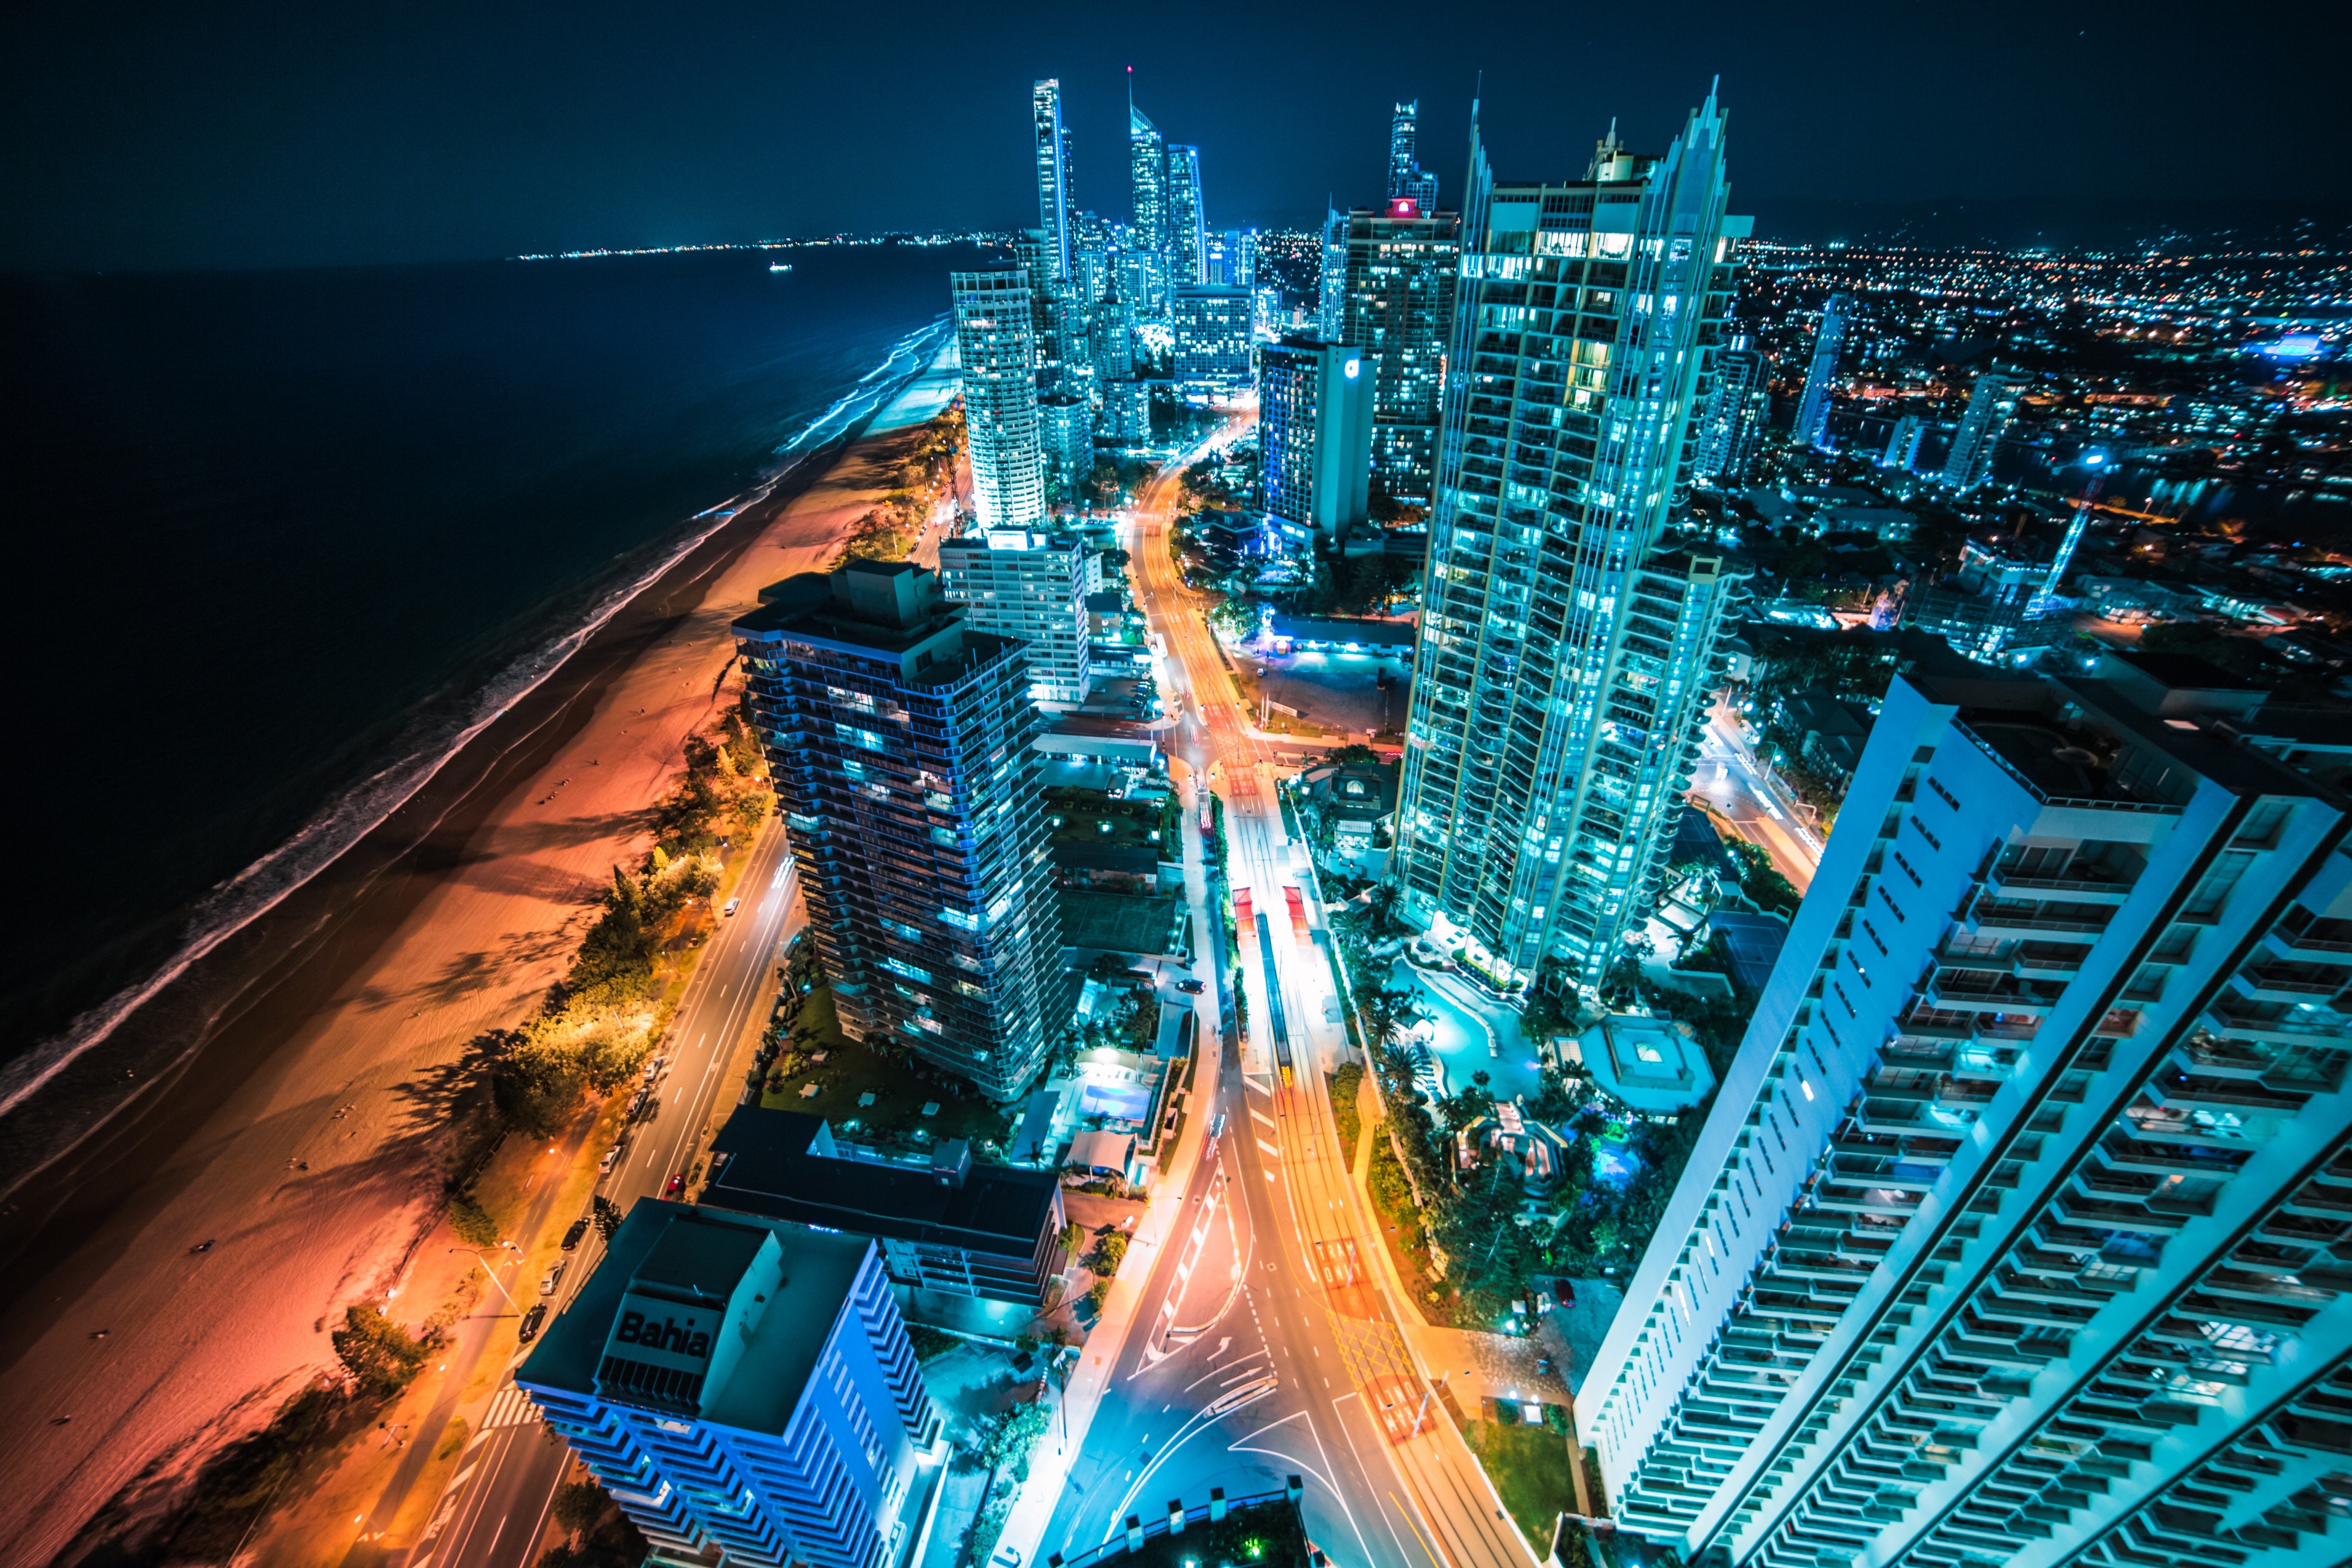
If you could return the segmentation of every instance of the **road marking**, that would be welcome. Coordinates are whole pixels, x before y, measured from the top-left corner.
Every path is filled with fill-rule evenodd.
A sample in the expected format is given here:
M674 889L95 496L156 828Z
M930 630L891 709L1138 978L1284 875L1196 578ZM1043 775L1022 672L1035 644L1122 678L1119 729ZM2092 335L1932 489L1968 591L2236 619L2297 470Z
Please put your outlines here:
M1281 1157L1282 1151L1276 1146L1261 1138L1256 1141L1258 1145L1269 1157L1277 1158Z
M1270 1128L1276 1126L1275 1119L1252 1105L1250 1112L1253 1118Z

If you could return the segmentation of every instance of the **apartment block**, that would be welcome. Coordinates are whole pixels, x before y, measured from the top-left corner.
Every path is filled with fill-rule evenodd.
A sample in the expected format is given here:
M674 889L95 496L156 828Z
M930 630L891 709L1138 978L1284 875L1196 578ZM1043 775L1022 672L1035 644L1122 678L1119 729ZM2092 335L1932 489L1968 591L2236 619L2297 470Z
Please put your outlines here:
M1823 858L1689 1164L1577 1402L1619 1521L1698 1561L1795 1568L2288 1563L2344 1555L2352 1481L2352 866L2345 798L2236 738L2258 695L2192 659L2126 655L2082 678L1913 676L1896 680L1879 715Z
M1084 599L1088 591L1087 550L1076 538L1018 529L998 529L942 540L939 548L940 582L946 600L965 607L967 623L977 630L1018 641L1027 647L1031 676L1029 694L1032 702L1072 706L1084 703L1090 681Z
M925 1485L940 1473L940 1426L873 1242L647 1198L635 1205L572 1305L551 1321L515 1380L653 1546L652 1563L808 1563L814 1568L887 1568L909 1541Z

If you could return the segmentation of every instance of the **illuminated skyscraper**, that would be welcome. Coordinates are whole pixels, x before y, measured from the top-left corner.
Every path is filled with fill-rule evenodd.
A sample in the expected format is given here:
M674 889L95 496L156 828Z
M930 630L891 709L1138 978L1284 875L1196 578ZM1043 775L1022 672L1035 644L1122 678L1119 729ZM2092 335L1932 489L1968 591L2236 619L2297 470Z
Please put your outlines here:
M1027 271L1018 267L988 271L950 273L950 277L973 487L973 506L982 528L1026 528L1044 517L1044 486L1037 407L1037 360L1034 318L1036 307Z
M1701 423L1695 434L1694 476L1699 481L1727 486L1738 483L1757 451L1769 413L1769 392L1761 355L1745 334L1736 336L1715 356L1711 388L1702 407Z
M1051 78L1035 82L1033 98L1040 202L1040 225L1052 238L1055 261L1055 278L1068 279L1072 275L1073 251L1072 222L1076 210L1071 200L1070 138L1061 116L1058 82Z
M962 607L943 601L936 577L908 562L858 561L830 576L804 573L761 591L762 606L733 623L760 739L771 768L816 945L845 1032L877 1049L899 1049L968 1080L999 1102L1019 1094L1035 1077L1072 1000L1063 982L1060 918L1050 872L1039 737L1045 723L1030 695L1039 668L1027 643L972 628Z
M1839 353L1847 325L1848 296L1832 295L1823 308L1812 358L1794 425L1794 440L1799 446L1822 447L1831 407Z
M1749 219L1727 216L1723 118L1712 93L1663 157L1638 157L1604 140L1583 181L1496 183L1475 126L1452 352L1400 804L1398 877L1409 915L1469 946L1505 976L1524 976L1556 959L1560 979L1590 993L1603 981L1661 892L1708 695L1720 680L1726 619L1744 595L1745 572L1712 551L1676 547L1666 536L1690 481L1689 430L1722 329Z
M1132 216L1129 244L1129 254L1141 261L1141 290L1129 300L1140 319L1158 319L1165 316L1168 262L1170 204L1168 160L1163 137L1129 99L1129 162Z
M1915 467L1925 434L1925 423L1918 415L1904 415L1896 421L1880 465L1908 472Z
M2345 796L2257 750L2263 693L2176 655L2110 654L2092 677L1901 676L1888 691L1807 894L1691 1155L1576 1402L1620 1527L1672 1545L1676 1561L1788 1568L1873 1563L1908 1568L2286 1568L2342 1561L2352 1423L2352 1271L2342 1253L2352 1207L2352 1019L2338 1003L2352 977L2352 870Z
M1172 372L1177 396L1195 404L1222 402L1251 386L1253 297L1249 289L1205 285L1180 285L1171 289Z
M942 540L939 546L939 576L942 592L950 603L965 606L966 622L971 627L1020 642L1028 652L1032 702L1076 706L1085 701L1090 680L1087 617L1087 549L1075 537L1017 529L994 529Z
M1168 147L1169 276L1171 287L1206 282L1205 235L1198 147L1180 144Z
M1346 288L1339 341L1365 349L1374 384L1373 475L1393 497L1427 500L1435 468L1448 334L1453 323L1461 247L1454 214L1421 214L1404 203L1385 213L1351 211L1347 222Z
M1363 350L1308 338L1287 338L1263 349L1260 373L1261 438L1265 506L1269 517L1289 525L1296 538L1334 541L1349 525L1366 521L1371 426L1370 378L1364 373Z
M1339 341L1346 318L1348 246L1348 215L1328 207L1323 227L1318 283L1318 335L1328 341Z
M1962 491L1972 490L1989 479L2000 441L2013 415L2022 383L2021 379L1990 370L1979 374L1941 474L1942 482Z
M1433 213L1437 201L1437 177L1420 169L1417 162L1417 120L1418 100L1394 105L1391 129L1386 197L1391 202L1402 200L1413 202L1422 213Z

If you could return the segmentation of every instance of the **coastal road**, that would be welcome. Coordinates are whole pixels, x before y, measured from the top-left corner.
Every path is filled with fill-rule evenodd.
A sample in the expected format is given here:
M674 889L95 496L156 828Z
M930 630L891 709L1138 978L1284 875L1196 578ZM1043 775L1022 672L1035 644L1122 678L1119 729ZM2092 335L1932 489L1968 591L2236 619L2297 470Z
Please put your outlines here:
M595 1188L626 1212L637 1199L661 1195L671 1175L690 1170L703 1152L705 1126L731 1110L742 1086L729 1068L738 1044L765 1019L778 989L776 972L781 946L801 922L796 873L781 820L771 819L750 850L751 860L736 890L742 902L736 915L719 920L682 998L665 1041L666 1066L656 1086L656 1106L626 1134L623 1157ZM407 1568L526 1568L535 1562L553 1494L568 1466L569 1451L539 1420L534 1406L505 1377L407 1562ZM551 1310L563 1311L601 1259L602 1239L593 1228L569 1262ZM506 1282L527 1305L536 1281Z
M1738 714L1718 701L1701 731L1701 757L1688 793L1693 800L1708 805L1729 821L1740 836L1766 850L1775 866L1801 894L1808 886L1824 847L1820 835L1803 821L1795 802L1768 779L1742 735Z
M1226 882L1269 915L1273 965L1250 930L1217 983L1246 996L1248 1033L1226 1061L1214 1107L1223 1129L1185 1194L1185 1216L1149 1277L1139 1318L1044 1541L1070 1556L1120 1529L1128 1514L1161 1515L1171 1500L1200 1504L1213 1485L1236 1497L1302 1476L1309 1533L1338 1560L1391 1568L1529 1568L1535 1559L1436 1399L1400 1322L1404 1312L1376 1221L1358 1187L1332 1118L1324 1075L1348 1053L1323 919L1302 846L1286 833L1274 788L1278 750L1252 733L1230 674L1201 616L1205 601L1183 590L1166 551L1179 469L1249 427L1243 414L1169 467L1140 494L1127 534L1137 594L1164 653L1161 679L1183 716L1173 740L1223 800L1227 844ZM1303 943L1290 925L1286 890L1298 888L1311 928ZM1289 1066L1280 1062L1272 1019L1279 998Z

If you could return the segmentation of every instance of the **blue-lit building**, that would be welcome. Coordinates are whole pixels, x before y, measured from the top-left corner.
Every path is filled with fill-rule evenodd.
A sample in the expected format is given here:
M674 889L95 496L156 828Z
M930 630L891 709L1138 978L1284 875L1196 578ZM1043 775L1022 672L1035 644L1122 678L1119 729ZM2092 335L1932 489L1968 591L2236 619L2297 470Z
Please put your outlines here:
M1419 501L1430 498L1436 465L1448 336L1452 329L1463 249L1454 214L1425 213L1409 199L1399 199L1381 211L1354 211L1347 220L1343 318L1338 340L1366 350L1367 368L1374 377L1373 473L1391 497Z
M940 1426L874 1241L648 1198L634 1206L572 1305L551 1320L515 1381L653 1546L653 1564L800 1563L815 1568L882 1568L897 1561L940 1469Z
M1034 81L1033 97L1041 226L1053 240L1054 278L1066 280L1072 277L1074 204L1071 200L1069 133L1062 119L1057 79L1046 78Z
M1302 538L1317 535L1334 541L1349 527L1367 520L1371 437L1371 386L1362 350L1295 336L1267 346L1260 353L1260 422L1265 506L1269 515Z
M1248 288L1194 284L1179 286L1171 290L1173 336L1173 376L1177 395L1187 402L1206 404L1223 402L1249 389L1253 380L1252 350L1254 297Z
M1131 221L1128 257L1138 265L1133 283L1124 290L1139 318L1157 320L1164 318L1167 307L1169 222L1171 214L1167 150L1161 132L1129 101L1129 160Z
M1812 357L1794 426L1794 442L1799 446L1821 447L1824 443L1841 346L1848 326L1848 297L1842 294L1832 297L1824 305Z
M804 573L762 591L763 604L732 627L817 945L844 1032L875 1049L899 1049L964 1078L1000 1102L1022 1092L1044 1064L1051 1033L1067 1015L1058 915L1049 866L1038 737L1045 722L1031 699L1033 660L1025 643L971 628L962 607L946 602L935 575L906 562L855 562L830 576Z
M1199 150L1196 146L1179 144L1168 147L1168 235L1169 277L1173 287L1211 281L1206 275L1206 241Z
M1962 491L1972 490L1989 480L2000 442L2012 418L2022 385L2021 379L1991 370L1979 375L1941 472L1942 482Z

